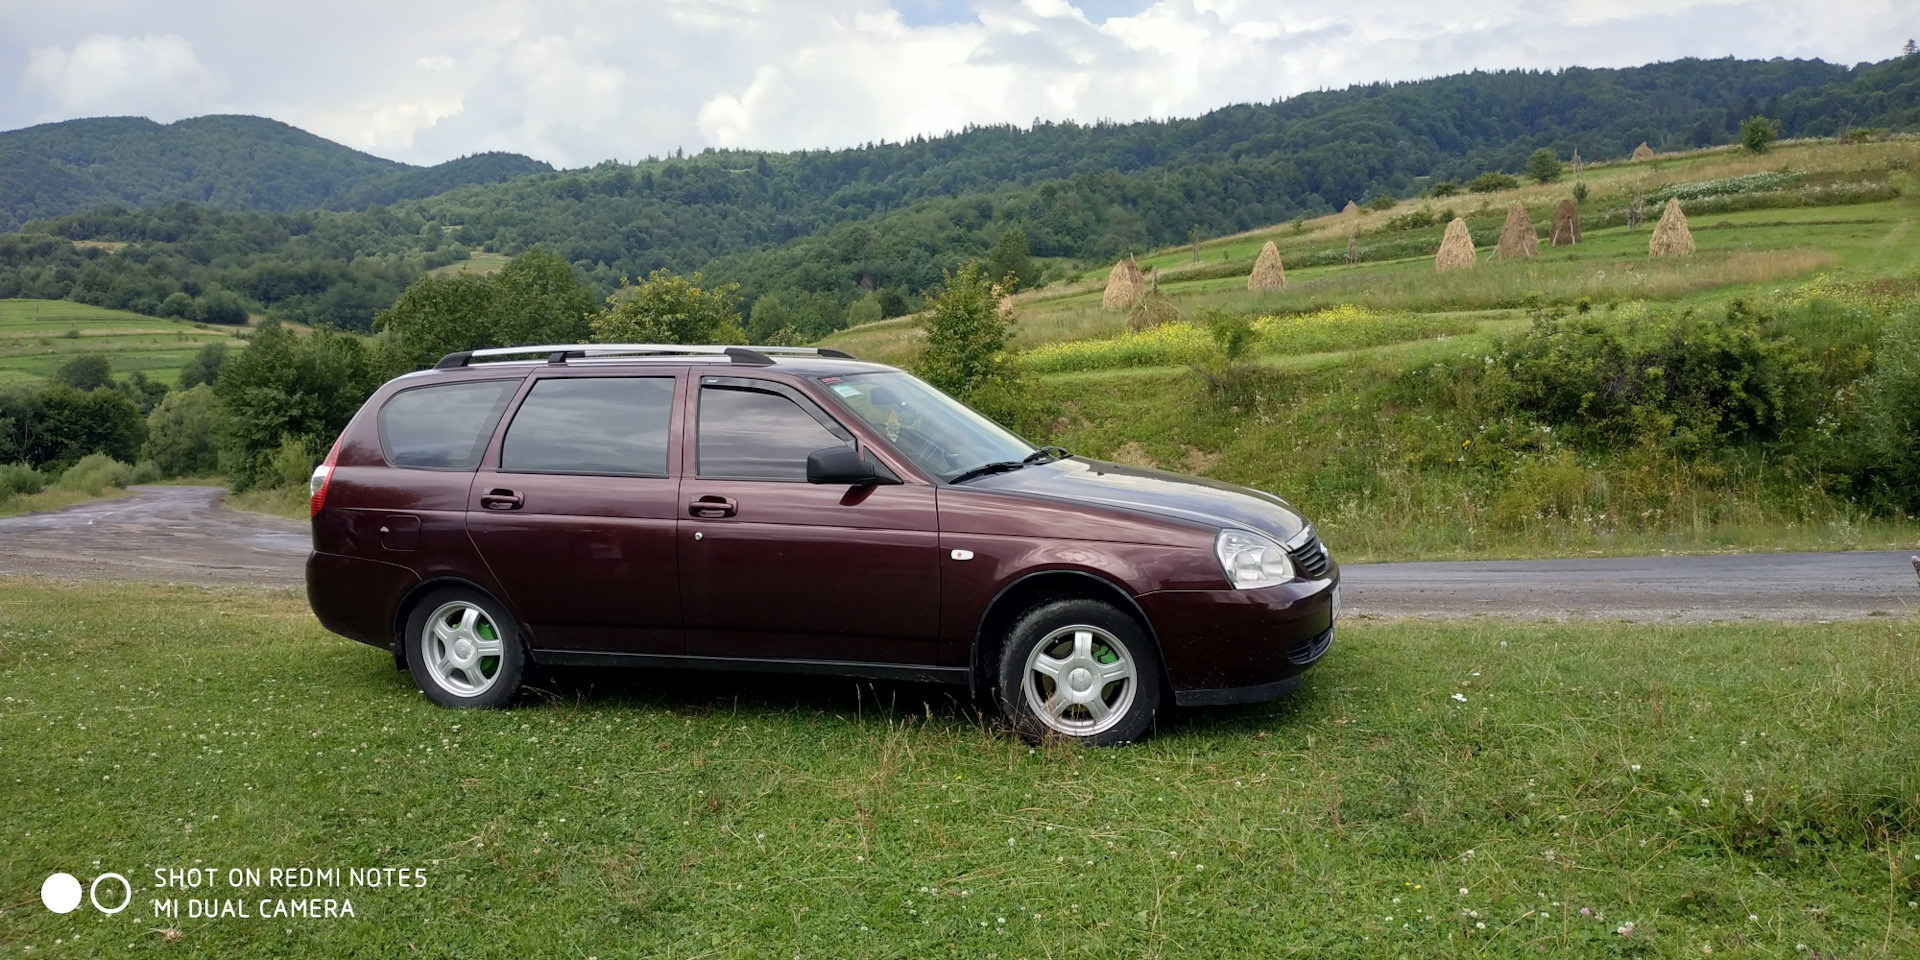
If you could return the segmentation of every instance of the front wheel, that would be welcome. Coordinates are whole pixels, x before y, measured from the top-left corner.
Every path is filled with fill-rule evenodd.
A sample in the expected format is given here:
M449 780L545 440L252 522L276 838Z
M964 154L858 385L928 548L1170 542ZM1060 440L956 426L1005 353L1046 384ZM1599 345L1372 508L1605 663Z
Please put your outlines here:
M1098 745L1122 744L1139 738L1151 725L1161 697L1160 667L1152 643L1134 620L1108 604L1082 598L1044 603L1025 613L1010 630L1000 658L999 689L1002 710L1022 736L1032 741L1067 740Z
M416 605L407 623L406 636L408 666L420 689L432 702L446 707L497 708L505 706L517 692L524 667L525 656L512 621L492 598L466 588L452 588L433 592Z

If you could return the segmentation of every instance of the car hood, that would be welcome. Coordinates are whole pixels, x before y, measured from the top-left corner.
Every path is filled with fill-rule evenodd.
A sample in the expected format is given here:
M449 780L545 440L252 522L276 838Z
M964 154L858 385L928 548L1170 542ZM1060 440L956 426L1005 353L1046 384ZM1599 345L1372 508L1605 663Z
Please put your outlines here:
M1212 526L1244 528L1286 541L1306 527L1308 522L1284 500L1255 489L1196 477L1077 457L1072 457L968 481L964 486L1001 493L1041 497L1057 501L1091 504Z

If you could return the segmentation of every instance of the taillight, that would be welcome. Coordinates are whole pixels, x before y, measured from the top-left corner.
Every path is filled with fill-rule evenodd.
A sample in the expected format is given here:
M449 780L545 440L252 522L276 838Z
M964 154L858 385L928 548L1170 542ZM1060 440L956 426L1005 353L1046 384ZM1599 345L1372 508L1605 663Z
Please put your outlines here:
M315 468L310 478L310 517L317 515L323 507L328 484L337 460L341 440L337 438L323 463Z

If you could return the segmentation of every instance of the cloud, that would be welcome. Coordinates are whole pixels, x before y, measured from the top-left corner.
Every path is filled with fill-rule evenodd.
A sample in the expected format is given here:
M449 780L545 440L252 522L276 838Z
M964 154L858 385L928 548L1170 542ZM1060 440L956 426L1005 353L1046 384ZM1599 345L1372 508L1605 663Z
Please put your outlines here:
M576 0L285 0L182 0L163 9L135 0L71 0L48 6L0 4L0 81L21 78L18 91L0 86L0 127L104 112L145 113L164 119L217 110L268 115L359 148L417 163L483 150L512 150L571 166L714 146L784 149L843 146L991 123L1191 116L1234 102L1258 102L1356 83L1421 79L1476 69L1625 66L1688 56L1817 57L1844 63L1893 57L1906 36L1920 33L1920 7L1904 0L1478 0L1413 4L1400 0L1352 0L1312 6L1259 0L642 0L621 4Z
M29 51L24 86L43 89L55 104L67 111L144 113L168 120L198 111L226 86L224 79L199 61L192 43L177 33L132 37L104 34L89 35L69 49L42 47Z

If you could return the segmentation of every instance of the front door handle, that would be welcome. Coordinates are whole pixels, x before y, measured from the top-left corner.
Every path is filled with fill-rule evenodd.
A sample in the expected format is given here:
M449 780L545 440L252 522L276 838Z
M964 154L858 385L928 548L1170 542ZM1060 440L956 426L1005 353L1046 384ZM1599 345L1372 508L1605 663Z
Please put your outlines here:
M523 496L518 492L510 489L498 488L489 491L482 495L480 501L483 508L491 510L517 510L523 505Z
M689 514L694 517L710 519L735 516L737 512L737 502L732 498L710 495L694 498L688 505Z

